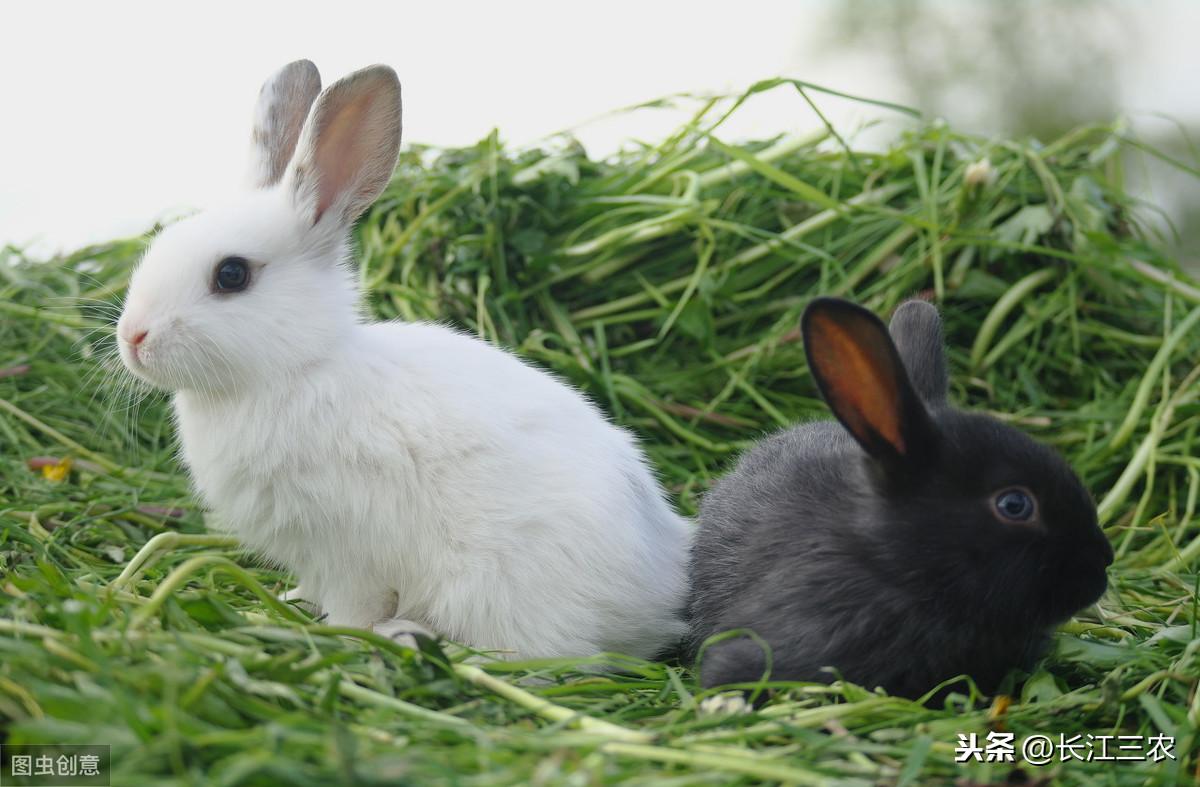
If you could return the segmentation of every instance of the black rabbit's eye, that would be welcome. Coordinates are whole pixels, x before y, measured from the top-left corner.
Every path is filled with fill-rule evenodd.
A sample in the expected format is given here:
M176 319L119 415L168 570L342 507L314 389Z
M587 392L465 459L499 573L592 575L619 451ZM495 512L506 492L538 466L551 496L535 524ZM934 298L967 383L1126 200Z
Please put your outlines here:
M993 505L996 512L1002 519L1015 522L1028 522L1033 518L1036 512L1036 505L1030 493L1022 489L1015 488L1002 491L993 498Z
M219 292L237 292L245 289L249 282L250 276L249 262L244 258L237 256L224 257L218 264L215 273L215 290Z

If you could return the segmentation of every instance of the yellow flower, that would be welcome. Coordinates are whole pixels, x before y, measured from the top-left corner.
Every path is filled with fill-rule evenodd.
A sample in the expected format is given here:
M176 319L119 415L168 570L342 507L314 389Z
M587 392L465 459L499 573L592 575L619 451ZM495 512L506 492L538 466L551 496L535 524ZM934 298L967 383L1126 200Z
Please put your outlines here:
M56 483L60 483L66 480L69 474L72 465L72 461L69 457L65 457L54 464L49 464L42 467L42 471L43 477L49 481Z

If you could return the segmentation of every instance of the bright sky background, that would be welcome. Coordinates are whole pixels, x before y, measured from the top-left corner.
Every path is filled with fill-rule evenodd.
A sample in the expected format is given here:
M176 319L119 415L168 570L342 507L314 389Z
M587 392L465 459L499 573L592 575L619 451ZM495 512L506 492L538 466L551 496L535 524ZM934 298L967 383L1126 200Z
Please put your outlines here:
M607 0L603 3L537 2L243 2L227 3L7 3L0 7L2 98L0 121L0 242L30 245L41 254L144 231L155 221L204 204L237 183L244 168L252 105L262 80L285 62L306 56L319 66L325 84L359 67L379 61L394 65L404 85L404 140L446 145L471 144L496 126L508 142L521 145L611 110L674 92L739 91L757 79L784 74L855 93L903 101L903 89L867 52L832 56L817 48L832 0L723 3ZM1123 93L1138 97L1132 110L1162 110L1194 118L1200 108L1196 33L1200 28L1200 2L1143 2L1156 30L1155 45L1142 50L1122 72ZM743 138L812 129L818 121L794 93L781 92L750 105L727 134ZM604 153L631 137L658 139L681 119L659 111L592 123L579 132L591 151ZM830 99L821 104L838 126L850 129L886 112Z

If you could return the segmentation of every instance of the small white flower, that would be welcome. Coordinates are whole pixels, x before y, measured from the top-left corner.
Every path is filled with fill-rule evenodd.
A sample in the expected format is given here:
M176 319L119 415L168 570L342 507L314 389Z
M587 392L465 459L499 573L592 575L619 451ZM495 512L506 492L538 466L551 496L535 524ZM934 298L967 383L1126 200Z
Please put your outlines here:
M965 171L964 178L965 185L969 187L974 187L991 183L995 179L996 171L992 166L988 158L984 158L968 165Z
M83 611L85 609L85 605L80 601L76 599L69 599L63 602L63 611L69 614L76 614Z
M701 701L698 711L700 715L736 715L749 712L751 708L742 692L729 692L710 696Z

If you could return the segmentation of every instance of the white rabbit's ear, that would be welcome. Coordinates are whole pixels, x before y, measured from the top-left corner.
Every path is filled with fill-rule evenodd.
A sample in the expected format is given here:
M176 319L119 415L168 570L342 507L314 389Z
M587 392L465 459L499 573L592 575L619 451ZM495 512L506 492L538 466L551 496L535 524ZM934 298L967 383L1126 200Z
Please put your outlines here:
M271 187L280 181L293 157L299 137L310 108L320 91L321 84L319 72L314 64L307 60L298 60L283 67L263 84L255 109L250 162L248 177L250 184L257 188Z
M341 225L349 224L371 205L387 185L395 168L401 138L401 94L399 80L391 67L376 65L356 72L333 84L320 95L304 128L289 177L298 208L313 225L332 212Z

